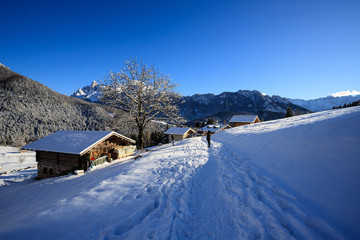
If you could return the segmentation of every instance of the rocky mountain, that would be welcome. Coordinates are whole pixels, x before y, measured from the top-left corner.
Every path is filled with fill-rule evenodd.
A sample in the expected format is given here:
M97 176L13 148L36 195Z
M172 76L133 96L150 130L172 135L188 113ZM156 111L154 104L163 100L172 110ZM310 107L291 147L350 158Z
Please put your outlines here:
M4 144L21 145L25 143L39 138L58 130L105 130L108 123L111 117L105 109L100 105L83 101L60 94L37 82L12 71L8 68L1 64L0 67L0 144Z
M288 99L277 96L268 96L256 91L240 90L236 92L225 92L218 95L210 94L197 94L190 96L183 97L183 100L179 106L182 116L191 121L201 120L205 118L215 118L222 122L223 121L227 121L235 114L256 114L263 120L271 120L285 117L287 107L290 106L296 114L302 114L308 112L308 110L291 103Z
M320 98L311 100L293 99L289 99L292 103L301 106L314 112L327 110L332 108L335 107L343 106L345 104L351 104L352 102L359 101L360 99L360 92L354 91L345 91L343 92L335 93L323 98Z
M99 102L101 95L102 86L100 85L95 81L93 81L91 85L80 88L74 92L71 96L76 98L91 102Z
M270 120L285 117L287 107L290 106L297 114L301 114L307 112L307 109L298 106L290 102L288 99L277 96L271 96L264 95L257 91L240 90L236 92L225 92L218 95L210 94L196 94L192 96L187 96L183 97L179 107L181 115L189 121L201 121L208 118L215 118L222 122L227 121L235 114L257 114L263 120ZM86 86L74 92L71 96L77 98L92 102L97 102L100 98L101 86L94 81L90 86Z

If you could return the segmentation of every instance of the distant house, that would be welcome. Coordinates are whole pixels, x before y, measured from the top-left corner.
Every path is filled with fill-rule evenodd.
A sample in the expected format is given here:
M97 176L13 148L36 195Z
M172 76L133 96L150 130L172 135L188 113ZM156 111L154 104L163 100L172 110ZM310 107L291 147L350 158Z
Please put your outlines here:
M38 178L43 178L64 175L72 172L75 170L84 170L86 171L89 166L100 164L106 161L111 161L111 159L117 159L132 154L136 149L134 140L126 137L118 133L110 131L58 131L36 141L26 145L22 149L37 151L36 152L36 160L38 163Z
M214 133L227 129L231 128L230 127L229 125L217 124L211 124L207 125L197 130L197 133L201 135L203 135L207 134L208 131L212 132L210 133Z
M234 115L230 120L228 124L232 127L236 127L249 124L258 123L261 121L257 115Z
M176 142L177 141L190 137L193 137L196 133L196 131L191 128L173 127L171 127L164 133L168 135L168 139L170 143L171 141L171 135L173 135Z

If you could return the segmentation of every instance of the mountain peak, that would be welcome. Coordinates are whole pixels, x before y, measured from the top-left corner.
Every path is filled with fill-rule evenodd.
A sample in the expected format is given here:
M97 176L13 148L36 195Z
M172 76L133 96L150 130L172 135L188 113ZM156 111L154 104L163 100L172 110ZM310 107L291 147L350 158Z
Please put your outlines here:
M92 88L96 88L94 87L98 85L98 83L94 80L90 86Z
M87 101L92 102L99 102L99 101L101 97L101 91L102 85L97 83L95 80L91 83L91 85L80 88L71 95L73 97Z

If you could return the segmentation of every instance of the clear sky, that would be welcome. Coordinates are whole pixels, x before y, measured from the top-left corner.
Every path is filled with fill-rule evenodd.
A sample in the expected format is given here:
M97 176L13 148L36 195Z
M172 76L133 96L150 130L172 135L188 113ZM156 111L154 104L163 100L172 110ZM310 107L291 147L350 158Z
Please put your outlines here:
M31 78L61 93L69 95L78 88L88 85L94 80L100 80L110 71L119 71L124 61L132 57L140 58L145 62L156 66L163 72L167 74L179 85L178 92L184 95L191 95L197 93L211 93L218 94L224 91L257 90L270 95L279 95L284 97L310 99L323 97L331 93L347 90L360 90L360 0L230 0L216 1L210 0L198 1L194 0L100 1L51 1L32 1L2 0L0 6L0 62L15 71Z

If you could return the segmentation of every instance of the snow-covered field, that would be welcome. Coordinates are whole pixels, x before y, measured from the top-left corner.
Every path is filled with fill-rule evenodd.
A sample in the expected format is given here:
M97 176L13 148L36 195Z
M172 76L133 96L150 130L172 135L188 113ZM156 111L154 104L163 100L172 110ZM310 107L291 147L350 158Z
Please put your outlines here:
M320 216L339 230L345 233L348 238L360 239L360 233L360 110L360 106L341 110L332 110L285 119L263 123L259 125L246 126L241 129L234 128L218 134L214 138L228 147L239 155L247 158L249 163L256 168L258 172L269 177L275 181L277 185L283 187L288 192L296 196L299 202L305 205L310 212Z
M21 182L28 179L32 179L36 177L37 171L37 164L35 158L35 152L20 152L19 148L12 147L8 147L0 146L0 186L7 185L17 182Z
M194 138L181 141L174 146L166 145L155 148L136 160L130 158L100 167L79 176L71 175L37 181L26 181L0 187L0 239L360 239L360 174L360 147L360 107L355 107L306 115L226 130L213 136L212 147L208 150L205 138Z

